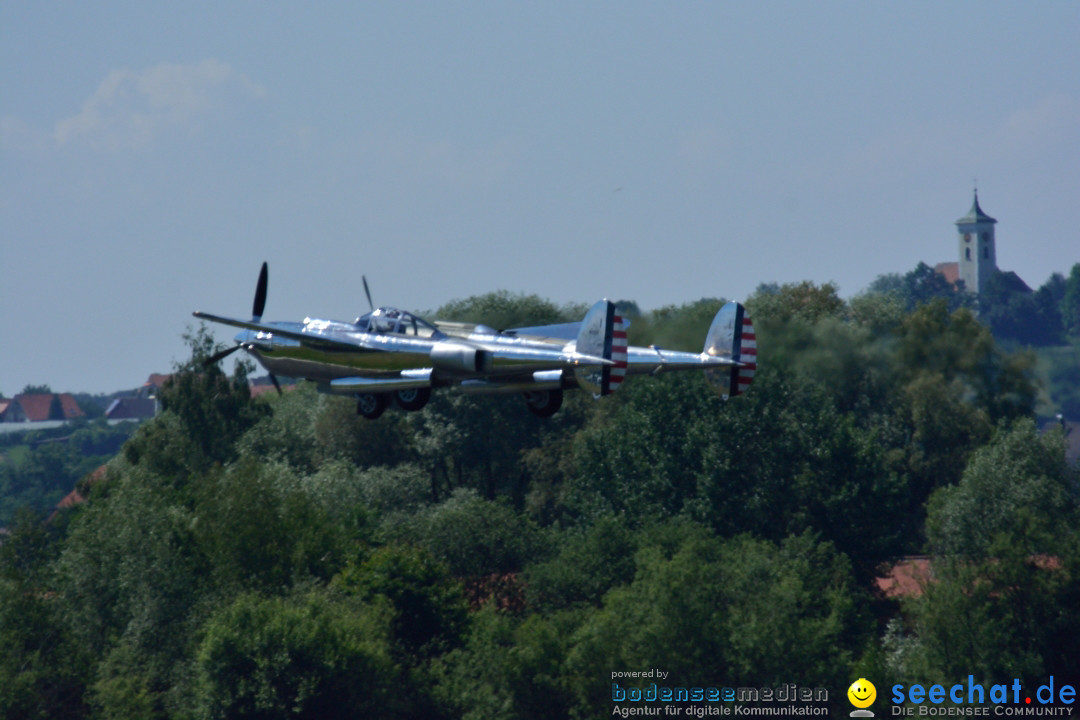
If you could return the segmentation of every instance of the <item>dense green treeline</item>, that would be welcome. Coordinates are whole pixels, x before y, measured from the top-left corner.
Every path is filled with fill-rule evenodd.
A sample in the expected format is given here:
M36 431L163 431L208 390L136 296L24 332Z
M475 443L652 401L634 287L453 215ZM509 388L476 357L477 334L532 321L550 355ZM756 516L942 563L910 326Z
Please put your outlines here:
M89 420L80 419L57 428L10 433L0 436L0 527L8 526L13 520L19 508L28 507L44 510L53 506L71 490L79 480L115 456L134 430L134 423L122 423L111 427L104 419Z
M259 717L599 718L611 716L611 672L661 668L675 685L824 687L845 713L844 689L857 677L871 678L881 690L893 682L943 682L971 674L982 682L1080 677L1080 544L1077 473L1066 465L1061 432L1037 433L1032 416L1037 393L1031 354L1004 352L970 310L938 300L907 307L891 293L870 293L845 303L830 285L763 286L747 303L758 332L762 363L750 393L723 404L695 373L636 378L602 402L574 392L554 418L536 419L517 398L436 393L425 410L362 421L347 399L317 395L308 384L269 399L251 400L243 364L231 378L201 362L216 349L204 331L191 336L192 358L162 393L163 414L137 431L88 492L91 500L49 524L22 512L0 548L0 715L7 717L182 718ZM642 315L628 302L632 342L697 348L720 301L704 300ZM454 316L504 327L570 320L579 310L498 292L454 303ZM892 601L877 593L873 578L897 558L914 553L932 554L936 579L921 596Z

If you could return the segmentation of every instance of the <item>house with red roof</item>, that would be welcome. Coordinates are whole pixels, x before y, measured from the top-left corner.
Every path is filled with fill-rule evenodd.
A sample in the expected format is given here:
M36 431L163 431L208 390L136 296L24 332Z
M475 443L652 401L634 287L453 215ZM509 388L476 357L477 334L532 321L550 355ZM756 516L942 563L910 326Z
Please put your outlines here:
M151 373L137 395L140 397L156 397L167 382L171 379L172 374Z
M2 410L0 414L0 422L30 422L61 421L70 420L85 416L84 412L79 408L73 396L69 393L22 393L12 398Z

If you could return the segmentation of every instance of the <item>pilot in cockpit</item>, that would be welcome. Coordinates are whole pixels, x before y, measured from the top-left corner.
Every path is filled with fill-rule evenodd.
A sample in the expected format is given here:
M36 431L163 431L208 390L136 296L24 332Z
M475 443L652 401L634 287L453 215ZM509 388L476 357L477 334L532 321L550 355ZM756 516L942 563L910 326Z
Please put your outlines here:
M408 312L391 307L380 307L358 318L355 323L360 329L366 332L384 334L401 334L430 336L437 333L436 329L431 325Z

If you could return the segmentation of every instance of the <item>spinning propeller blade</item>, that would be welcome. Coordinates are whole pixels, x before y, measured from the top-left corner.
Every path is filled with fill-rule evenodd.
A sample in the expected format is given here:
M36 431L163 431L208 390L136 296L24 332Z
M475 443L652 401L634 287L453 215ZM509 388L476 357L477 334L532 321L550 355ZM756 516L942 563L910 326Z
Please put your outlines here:
M241 348L240 344L216 353L204 361L204 366L210 366L215 364L229 355Z
M373 311L375 309L373 304L371 295L366 278L367 277L362 275L363 284L366 296L369 303L370 310Z
M265 307L267 293L268 275L268 266L265 261L262 265L257 284L253 307L253 321L260 321Z

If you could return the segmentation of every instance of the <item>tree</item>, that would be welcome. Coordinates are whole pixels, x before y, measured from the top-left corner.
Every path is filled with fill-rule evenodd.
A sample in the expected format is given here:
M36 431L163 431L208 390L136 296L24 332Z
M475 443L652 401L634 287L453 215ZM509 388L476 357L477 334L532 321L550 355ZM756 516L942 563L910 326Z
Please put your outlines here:
M559 609L583 604L599 606L604 595L612 588L632 581L635 569L633 558L638 545L638 538L616 515L599 517L589 527L565 531L561 534L559 551L550 559L528 565L524 576L526 590L532 607Z
M1026 685L1049 677L1077 677L1080 667L1074 648L1080 640L1080 619L1074 611L1080 601L1080 586L1076 579L1080 564L1080 534L1076 531L1079 505L1076 470L1067 468L1061 433L1039 434L1031 420L1021 420L1010 427L1000 426L991 443L975 452L958 485L939 489L931 498L926 528L933 555L934 580L925 585L923 595L906 603L912 620L912 636L894 650L894 664L911 682L968 673L983 681L1006 676L1020 678Z
M1064 335L1064 326L1062 318L1062 305L1066 288L1065 277L1059 273L1054 273L1035 293L1034 297L1035 307L1035 318L1040 326L1045 327L1044 344L1056 344L1062 342Z
M934 556L934 580L925 585L923 595L905 602L905 611L911 621L911 634L893 643L891 665L909 682L935 682L937 678L970 675L986 685L1002 677L1016 677L1028 688L1044 682L1047 677L1072 678L1080 676L1080 665L1074 648L1080 640L1080 621L1075 610L1080 602L1080 588L1076 580L1080 565L1076 533L1067 530L1057 545L1061 552L1052 556L1027 554L1025 544L1011 545L1008 534L999 534L986 548L989 558Z
M698 301L677 306L672 305L659 308L643 315L636 309L636 305L630 307L623 303L631 312L638 312L637 316L622 315L631 321L628 330L628 342L633 345L655 345L667 348L698 351L702 348L706 334L717 311L725 304L724 300L716 298L703 298Z
M588 715L575 714L576 707L571 687L573 679L566 663L574 633L581 624L582 612L559 613L552 615L533 614L523 619L501 612L489 605L474 614L466 646L452 651L441 658L435 668L439 681L434 690L440 706L453 709L456 717L466 720L539 720L546 718L584 717Z
M198 715L208 718L293 718L297 716L327 718L384 717L408 717L408 697L400 694L402 675L391 659L388 646L389 622L387 610L381 605L359 606L339 601L324 592L314 591L287 598L243 594L210 616L196 655Z
M820 385L768 367L761 370L750 393L723 404L704 387L701 378L670 375L628 387L609 417L591 424L579 433L574 448L576 469L566 489L567 510L584 524L612 514L633 528L680 515L695 519L727 537L745 533L776 540L811 529L855 559L860 575L869 574L876 563L901 550L902 532L908 525L906 479L888 466L886 453L876 429L858 427L852 415L842 415Z
M1062 535L1070 533L1080 518L1080 497L1077 482L1080 477L1066 465L1063 439L1060 432L1040 435L1031 419L1024 419L1009 427L1000 426L991 442L974 452L958 484L938 489L930 499L927 521L927 532L930 545L936 555L986 559L999 536L1007 536L1010 546L1029 556L1059 553Z
M945 301L949 310L954 311L961 308L973 308L976 302L976 295L965 291L962 280L954 286L937 270L920 261L915 268L902 276L895 273L881 275L867 288L867 294L888 295L899 298L909 312L924 304L937 300Z
M876 336L893 330L899 325L907 311L904 300L901 293L897 291L881 292L873 292L867 291L857 295L849 301L849 308L852 319L859 325L868 329Z
M908 478L910 531L913 538L923 523L924 504L933 489L958 482L971 452L988 440L994 425L1030 415L1034 406L1035 391L1032 376L1033 357L1026 353L1008 355L999 349L988 329L968 310L949 312L944 301L939 300L923 305L906 317L896 332L896 405L892 416L883 428L885 443L895 449L888 454L887 468Z
M432 475L433 494L442 497L459 488L472 488L491 501L500 496L509 496L517 507L521 506L526 492L527 468L522 462L523 451L543 444L545 438L575 424L580 416L568 405L553 418L539 418L529 413L518 395L473 396L457 393L436 393L423 412L413 414L409 419L419 456L426 459Z
M328 581L344 563L351 546L349 532L359 529L339 515L335 518L330 508L315 501L304 488L300 477L288 465L260 463L256 458L246 457L227 468L211 470L196 480L194 489L195 537L210 566L211 577L218 585L231 591L255 590L269 594L287 592L294 584L319 580Z
M234 377L228 379L216 363L206 364L218 348L204 324L194 332L185 333L184 339L192 350L191 358L177 367L159 395L165 421L160 418L141 427L134 441L125 448L125 456L132 462L146 461L157 471L176 476L204 470L214 464L228 462L236 456L235 442L268 411L252 399L247 379L250 364L237 363ZM181 438L169 438L178 430ZM167 423L175 426L170 429L164 428Z
M1071 336L1080 336L1080 262L1072 267L1065 285L1060 307L1060 312L1064 331Z
M55 565L54 588L58 598L58 612L63 624L77 640L80 648L97 662L105 661L94 674L101 683L96 689L97 703L103 712L119 715L141 708L152 707L159 716L165 713L163 708L175 665L184 659L191 615L211 588L203 579L209 574L205 556L198 548L193 530L198 524L189 509L178 503L169 483L139 468L118 467L96 485L90 499L70 522L68 535ZM143 701L135 702L139 687L146 692ZM131 682L125 689L118 683Z
M543 534L532 521L518 514L504 503L486 500L470 489L457 489L447 500L424 509L410 518L400 520L395 528L387 528L386 532L392 539L419 544L448 566L450 573L457 577L472 577L491 574L517 572L530 559L541 553L545 547Z
M969 310L948 311L944 302L938 301L923 306L908 316L897 332L899 344L897 350L902 382L909 382L921 375L936 374L946 383L959 382L974 407L984 409L992 423L1030 415L1034 405L1035 391L1032 379L1033 356L1024 353L1006 354L997 347L991 334Z
M52 390L48 384L37 385L29 384L22 389L22 394L53 394Z
M485 324L498 330L516 327L522 327L575 321L581 318L580 308L574 307L560 308L549 301L534 295L515 294L505 290L500 290L481 295L452 301L444 305L435 313L436 317L458 322Z
M0 645L4 650L0 655L0 716L12 718L32 717L71 718L83 717L87 709L83 699L89 662L85 648L78 643L61 620L60 601L49 586L48 566L59 550L57 533L44 524L42 518L25 507L19 513L9 535L0 542Z
M442 653L458 644L466 626L466 605L460 582L452 580L445 566L441 564L427 551L414 547L393 544L377 549L360 562L351 562L333 579L333 586L369 604L380 598L387 600L392 613L390 622L391 633L400 663L410 664Z
M311 450L315 462L319 463L336 458L348 461L359 467L390 466L418 460L413 428L406 414L397 412L384 414L377 422L372 422L357 415L355 402L343 397L321 396L316 400L309 396L315 393L308 393L308 399L314 406L314 444ZM298 397L295 402L302 402L303 398Z
M774 285L760 285L753 295L746 301L747 308L756 323L784 323L793 320L798 320L812 324L826 317L841 317L847 307L837 293L838 289L832 282L819 286L810 281L804 281L800 283L788 283L780 286Z
M791 537L779 545L746 537L722 541L689 526L674 551L645 546L635 554L637 572L632 583L607 593L601 610L590 615L574 635L567 663L580 716L598 716L610 708L609 685L597 683L605 668L661 667L682 685L706 685L717 677L730 686L773 687L798 676L801 684L837 687L845 684L852 653L862 640L860 611L846 560L825 544L815 543L809 536Z

